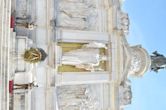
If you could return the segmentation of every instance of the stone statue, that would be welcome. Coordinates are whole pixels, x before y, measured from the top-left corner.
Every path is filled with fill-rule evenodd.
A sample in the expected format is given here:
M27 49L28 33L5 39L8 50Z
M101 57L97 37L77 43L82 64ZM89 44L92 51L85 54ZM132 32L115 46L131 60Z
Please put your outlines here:
M30 63L37 63L41 61L44 61L48 55L47 54L43 49L39 48L31 48L27 50L26 50L23 56L25 61L29 62Z
M156 51L152 53L154 55L151 55L151 70L155 72L158 72L158 70L163 69L165 68L166 64L166 57L164 55L160 54Z
M102 71L102 69L98 66L100 65L100 61L105 61L107 60L107 56L106 55L102 55L100 54L100 50L98 49L102 48L106 48L106 45L102 44L103 43L92 42L91 43L83 45L82 48L74 50L67 52L64 53L62 57L62 64L65 65L71 65L76 67L77 68L93 71L100 70L98 71Z

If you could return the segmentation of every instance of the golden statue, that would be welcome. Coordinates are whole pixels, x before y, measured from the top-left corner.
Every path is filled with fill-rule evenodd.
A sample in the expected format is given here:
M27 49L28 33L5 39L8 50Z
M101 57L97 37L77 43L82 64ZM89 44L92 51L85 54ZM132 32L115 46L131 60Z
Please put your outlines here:
M41 61L44 61L47 56L47 55L43 49L39 48L31 48L27 50L26 50L24 54L24 60L31 63L37 63Z

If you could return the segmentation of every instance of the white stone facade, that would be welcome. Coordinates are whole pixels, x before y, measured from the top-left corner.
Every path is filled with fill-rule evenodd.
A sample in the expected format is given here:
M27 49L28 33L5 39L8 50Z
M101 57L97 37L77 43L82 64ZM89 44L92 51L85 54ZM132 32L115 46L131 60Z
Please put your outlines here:
M0 19L0 25L3 27L0 32L4 39L1 39L1 60L1 76L3 76L5 71L3 65L5 64L11 72L7 72L7 74L4 85L1 88L0 102L0 107L3 110L9 110L9 96L8 92L4 92L9 90L8 83L9 79L14 81L15 85L36 81L40 87L26 90L18 90L14 91L14 96L13 98L14 102L11 109L16 110L86 110L123 110L127 104L131 104L132 96L130 81L128 81L128 75L142 76L147 70L150 64L150 60L147 52L143 48L137 47L130 47L126 40L126 36L129 32L129 15L121 9L122 1L116 0L37 0L35 1L17 0L13 2L12 11L15 11L15 18L19 18L18 22L32 22L37 26L32 30L30 30L25 27L23 28L16 24L15 29L16 33L12 33L9 37L9 21L11 13L7 13L5 18ZM23 60L22 55L26 49L31 47L39 47L45 50L48 55L47 59L43 62L36 64L29 64ZM7 62L3 60L3 54L7 55L7 58L11 57L11 61L7 60ZM9 2L9 6L6 10L10 10L11 1L7 0ZM25 19L30 15L30 19ZM17 6L18 2L22 3ZM2 23L6 20L6 24ZM5 54L2 50L6 50ZM1 101L5 98L5 102ZM3 41L7 42L6 45ZM11 41L11 44L8 41Z

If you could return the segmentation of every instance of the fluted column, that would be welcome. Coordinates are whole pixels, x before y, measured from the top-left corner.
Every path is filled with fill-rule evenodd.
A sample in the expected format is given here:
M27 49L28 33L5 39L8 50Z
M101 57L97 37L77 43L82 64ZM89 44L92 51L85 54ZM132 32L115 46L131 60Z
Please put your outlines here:
M2 86L0 88L0 109L3 110L9 110L9 67L10 69L9 61L10 41L9 43L10 39L10 24L11 8L11 0L1 0L0 9L1 7L0 12L0 28L1 26L0 31L0 79L1 77L0 82Z

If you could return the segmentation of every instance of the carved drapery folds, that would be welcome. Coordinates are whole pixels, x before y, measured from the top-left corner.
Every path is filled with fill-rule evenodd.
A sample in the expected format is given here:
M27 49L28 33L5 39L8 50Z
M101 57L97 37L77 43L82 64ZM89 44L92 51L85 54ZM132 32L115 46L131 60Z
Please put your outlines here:
M105 49L107 48L105 44L96 42L91 42L93 43L86 44L82 46L82 48L74 50L67 52L64 53L62 57L62 64L67 65L71 65L76 67L76 68L88 70L93 71L105 71L101 68L100 67L100 61L105 61L107 60L107 56L105 55L101 55L100 52L100 48L105 48Z
M94 2L97 0L59 0L58 14L57 19L58 17L58 21L57 26L65 28L75 29L80 30L94 30L96 27L98 13L97 15L96 3Z

